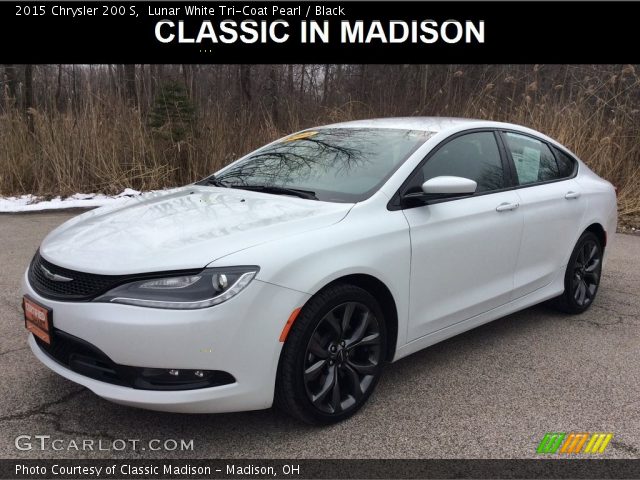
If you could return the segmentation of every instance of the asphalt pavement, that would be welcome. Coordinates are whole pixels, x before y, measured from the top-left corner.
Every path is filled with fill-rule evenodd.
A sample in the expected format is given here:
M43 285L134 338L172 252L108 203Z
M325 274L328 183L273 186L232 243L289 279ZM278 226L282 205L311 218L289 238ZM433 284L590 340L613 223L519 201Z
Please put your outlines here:
M509 316L439 344L388 366L370 402L359 414L338 425L319 428L304 425L275 410L231 414L192 415L152 412L121 406L102 400L90 391L54 374L36 360L27 346L20 305L20 280L41 239L53 228L77 213L54 213L0 216L0 458L283 458L536 458L535 449L546 432L611 432L615 435L601 458L640 458L640 235L617 235L610 251L597 300L589 311L579 316L566 316L543 304ZM75 450L85 440L94 441L94 450ZM25 449L31 441L31 451L16 448L16 436L28 435L17 442ZM42 451L36 435L49 436ZM172 451L150 449L166 442ZM118 452L108 448L124 443L128 446ZM183 439L189 450L174 449ZM54 445L62 450L53 450L51 440L61 440ZM138 440L134 451L131 440Z

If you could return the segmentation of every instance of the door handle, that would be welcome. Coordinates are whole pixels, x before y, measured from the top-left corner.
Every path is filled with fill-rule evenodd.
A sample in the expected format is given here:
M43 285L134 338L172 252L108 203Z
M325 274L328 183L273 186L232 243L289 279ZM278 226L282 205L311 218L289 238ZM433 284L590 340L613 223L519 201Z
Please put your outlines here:
M570 191L566 193L565 198L566 199L576 199L580 197L580 192Z
M504 202L506 203L502 203L496 207L496 211L499 212L514 210L518 208L519 207L519 203L510 203Z

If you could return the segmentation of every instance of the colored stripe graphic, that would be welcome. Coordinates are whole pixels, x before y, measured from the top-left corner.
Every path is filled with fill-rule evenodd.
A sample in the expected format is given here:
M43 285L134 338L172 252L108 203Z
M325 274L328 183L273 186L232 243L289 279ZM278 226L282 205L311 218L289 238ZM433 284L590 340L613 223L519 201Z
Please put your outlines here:
M581 439L576 446L574 450L569 453L580 453L581 449L582 449L584 444L585 444L589 434L585 433L580 435L583 437Z
M537 449L537 453L553 454L557 451L566 435L565 433L547 433L542 440L539 445Z
M603 453L613 437L613 433L572 433L550 432L545 434L536 451L539 454L553 454L557 453L566 454L576 454L580 453L593 454L599 454Z
M594 433L591 438L586 448L584 453L589 453L593 454L604 453L605 450L613 435L610 433Z
M574 449L577 440L576 439L576 434L573 434L573 433L568 435L560 451L560 453L568 453Z

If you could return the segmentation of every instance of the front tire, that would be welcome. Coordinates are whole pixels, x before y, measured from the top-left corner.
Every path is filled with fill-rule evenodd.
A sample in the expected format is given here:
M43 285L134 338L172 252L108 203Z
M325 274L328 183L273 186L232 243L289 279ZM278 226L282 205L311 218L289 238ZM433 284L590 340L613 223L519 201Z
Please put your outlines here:
M282 410L307 423L314 424L331 424L348 418L361 408L373 391L378 381L386 354L386 326L382 310L374 297L364 289L348 284L338 284L322 290L307 303L296 320L283 348L277 377L275 401Z
M579 239L573 251L566 269L564 282L565 292L555 300L555 305L562 311L573 314L578 314L587 310L593 302L597 293L601 276L603 253L600 241L594 233L587 231Z

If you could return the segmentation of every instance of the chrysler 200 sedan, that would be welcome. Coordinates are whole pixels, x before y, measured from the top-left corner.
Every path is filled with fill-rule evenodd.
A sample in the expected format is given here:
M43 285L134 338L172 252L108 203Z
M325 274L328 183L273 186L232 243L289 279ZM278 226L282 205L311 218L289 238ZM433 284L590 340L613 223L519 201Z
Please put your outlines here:
M616 229L616 196L613 186L599 177L565 147L541 133L513 124L450 118L401 118L348 122L306 130L268 144L197 183L167 191L152 193L85 213L61 225L45 238L24 276L24 312L30 347L41 362L57 373L116 403L158 410L182 412L225 412L268 408L275 403L304 422L324 424L342 420L356 412L371 396L385 364L505 315L550 299L566 313L578 314L589 308L597 294L605 252Z

